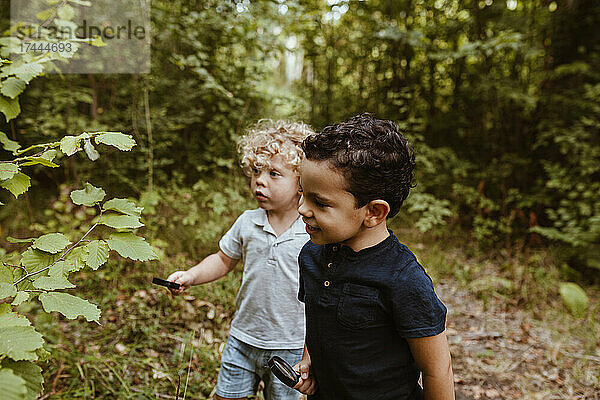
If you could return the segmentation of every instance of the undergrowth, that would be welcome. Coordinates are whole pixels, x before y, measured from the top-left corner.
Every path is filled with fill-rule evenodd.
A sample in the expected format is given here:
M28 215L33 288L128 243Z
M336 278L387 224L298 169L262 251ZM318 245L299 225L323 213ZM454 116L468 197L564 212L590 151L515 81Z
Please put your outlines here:
M146 234L161 253L161 261L138 264L124 260L110 261L98 272L81 271L73 277L81 295L98 305L102 309L101 326L81 321L68 321L56 314L48 315L24 303L20 309L33 319L47 340L46 347L54 356L54 364L45 366L45 387L42 398L115 399L174 398L208 398L212 395L218 372L220 358L235 309L235 297L241 281L241 266L219 281L193 288L175 298L166 289L151 285L152 276L165 277L177 269L187 269L218 248L218 239L235 220L236 214L252 203L242 194L231 192L226 197L202 203L192 194L181 190L170 192L164 202L147 199ZM475 294L485 305L499 302L531 314L532 323L544 326L551 330L559 347L556 358L566 360L570 357L560 352L560 343L575 338L584 344L581 350L590 357L569 361L574 383L594 379L589 372L599 370L594 360L600 356L600 289L592 284L584 286L591 300L587 315L583 318L576 318L569 314L558 293L558 283L573 278L573 271L565 270L554 248L548 247L508 252L504 249L480 249L468 233L452 227L423 233L413 228L409 218L396 218L389 224L400 240L413 250L436 284L458 285L460 289ZM58 197L46 215L72 213L65 199ZM91 216L63 219L74 229L83 229ZM14 221L5 225L5 231L18 232L24 228ZM36 228L42 230L48 220L41 216ZM222 207L215 211L215 201L230 205L231 209ZM193 220L185 220L188 212L194 212Z

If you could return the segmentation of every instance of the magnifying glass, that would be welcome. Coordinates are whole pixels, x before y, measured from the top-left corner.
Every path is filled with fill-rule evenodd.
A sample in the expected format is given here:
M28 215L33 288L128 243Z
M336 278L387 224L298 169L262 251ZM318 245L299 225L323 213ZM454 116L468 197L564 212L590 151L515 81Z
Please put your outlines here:
M164 286L171 289L175 289L176 290L180 288L180 284L162 279L154 277L152 281L152 283L159 285Z
M274 356L268 361L268 365L274 375L281 381L285 384L290 387L294 387L298 382L300 378L300 375L294 371L292 367L284 360L278 356Z

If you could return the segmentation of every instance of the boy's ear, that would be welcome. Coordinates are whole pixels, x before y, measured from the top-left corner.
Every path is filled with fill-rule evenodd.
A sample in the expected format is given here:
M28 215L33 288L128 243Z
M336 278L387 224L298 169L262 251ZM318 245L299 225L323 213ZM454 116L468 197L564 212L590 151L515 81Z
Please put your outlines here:
M376 226L385 221L388 214L390 210L389 204L384 200L378 199L370 202L366 205L367 209L367 213L364 220L365 227L371 228Z

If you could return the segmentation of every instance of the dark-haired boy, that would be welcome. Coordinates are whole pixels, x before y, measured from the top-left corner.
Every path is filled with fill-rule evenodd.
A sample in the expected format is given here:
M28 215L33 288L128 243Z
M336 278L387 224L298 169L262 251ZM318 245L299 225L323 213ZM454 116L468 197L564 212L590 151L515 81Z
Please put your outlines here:
M302 144L306 157L300 165L302 193L299 210L311 239L302 249L299 256L300 274L299 300L305 302L306 324L305 350L302 361L294 367L302 376L295 388L309 395L309 399L329 400L352 399L454 399L453 379L450 354L445 333L446 308L436 296L431 280L410 250L400 242L386 226L386 218L394 216L408 195L415 165L413 151L395 123L364 113L342 123L327 127L319 134L307 137ZM422 372L423 388L417 383Z

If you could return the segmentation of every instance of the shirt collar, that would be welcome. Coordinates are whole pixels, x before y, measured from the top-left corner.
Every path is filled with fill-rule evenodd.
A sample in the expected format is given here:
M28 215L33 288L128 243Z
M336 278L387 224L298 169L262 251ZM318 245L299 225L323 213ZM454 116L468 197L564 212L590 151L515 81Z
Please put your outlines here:
M338 243L325 245L329 254L333 254L338 253L344 257L350 259L358 259L372 255L384 250L393 243L397 241L397 239L393 232L388 228L389 235L387 238L375 245L367 248L362 249L356 252L349 247Z
M259 208L260 212L255 214L252 218L251 221L257 225L262 227L264 231L275 235L275 233L268 221L268 215L266 210ZM305 228L305 224L302 220L300 214L288 230L289 231L294 234L306 234Z
M268 216L266 210L259 208L259 212L254 214L252 218L252 222L253 222L257 225L262 227L264 231L272 234L275 235L275 233L273 229L270 225L268 221Z

